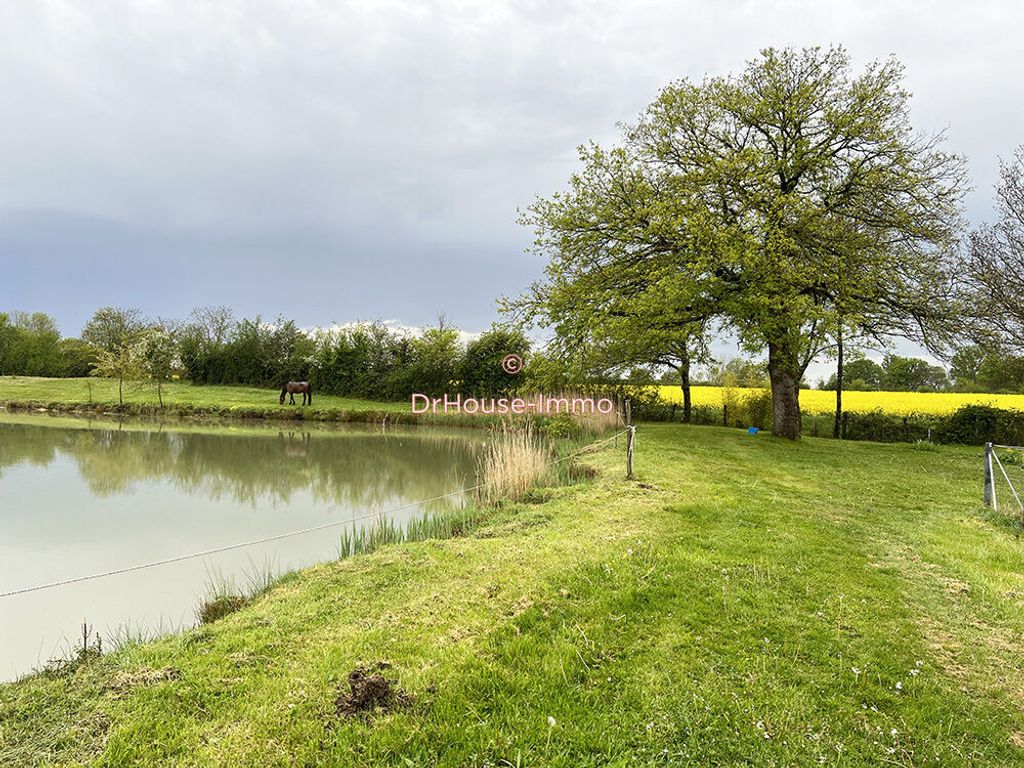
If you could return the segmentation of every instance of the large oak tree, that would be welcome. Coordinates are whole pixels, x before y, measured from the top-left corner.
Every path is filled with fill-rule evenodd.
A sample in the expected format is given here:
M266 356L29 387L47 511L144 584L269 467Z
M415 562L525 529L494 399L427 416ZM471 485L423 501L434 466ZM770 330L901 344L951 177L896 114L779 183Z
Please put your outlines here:
M807 365L843 327L856 336L902 335L928 342L928 331L948 317L953 243L957 232L963 176L963 160L940 149L941 138L912 131L900 64L894 60L872 64L854 78L844 49L764 50L739 76L672 83L624 134L621 145L609 151L592 144L581 149L582 170L571 178L568 191L534 203L523 219L537 230L536 247L548 257L547 275L514 305L541 324L553 326L567 344L585 343L612 319L627 319L639 329L684 329L714 318L735 330L744 344L767 352L774 408L773 433L794 439L800 435L799 384Z

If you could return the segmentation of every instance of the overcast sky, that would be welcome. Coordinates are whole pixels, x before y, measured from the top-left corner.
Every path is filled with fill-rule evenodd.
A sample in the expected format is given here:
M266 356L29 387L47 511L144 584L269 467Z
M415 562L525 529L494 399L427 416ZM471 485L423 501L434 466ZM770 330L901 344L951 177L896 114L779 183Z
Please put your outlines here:
M228 304L239 314L287 315L308 326L376 317L421 326L442 313L466 330L482 330L496 317L495 297L518 292L540 273L541 261L524 253L532 235L516 224L517 208L559 189L575 166L575 147L585 140L614 141L617 121L630 120L672 79L736 72L763 46L844 44L857 65L894 53L906 64L914 124L927 131L948 128L948 147L968 155L975 190L968 198L968 218L977 223L989 217L998 158L1024 142L1023 5L1013 2L718 2L306 2L64 2L0 0L0 309L44 310L56 316L64 332L75 334L97 305L137 305L149 316L183 316L196 304Z

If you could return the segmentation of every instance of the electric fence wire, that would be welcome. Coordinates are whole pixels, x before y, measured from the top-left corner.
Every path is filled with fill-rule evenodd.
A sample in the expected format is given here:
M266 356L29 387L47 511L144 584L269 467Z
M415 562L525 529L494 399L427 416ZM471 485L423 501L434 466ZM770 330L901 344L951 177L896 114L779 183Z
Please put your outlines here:
M413 507L476 491L484 486L484 482L479 484L429 498L407 502L387 510L371 512L363 515L251 540L207 549L148 562L11 590L0 593L0 599L14 596L137 571L257 545L342 526L347 526L360 521L392 514ZM616 439L625 432L618 432L610 438L586 445L577 451L564 457L548 462L549 466L563 462L592 451L595 448Z

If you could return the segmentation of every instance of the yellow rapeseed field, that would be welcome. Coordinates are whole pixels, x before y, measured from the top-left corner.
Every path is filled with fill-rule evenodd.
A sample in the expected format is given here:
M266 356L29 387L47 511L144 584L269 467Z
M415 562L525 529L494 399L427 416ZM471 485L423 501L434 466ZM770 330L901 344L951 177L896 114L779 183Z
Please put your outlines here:
M846 391L843 395L844 410L851 412L869 412L878 410L892 415L905 416L916 414L929 415L944 415L952 413L963 405L974 404L990 405L1005 409L1024 411L1024 394L948 393L928 393L884 391L876 392ZM825 414L835 412L835 392L805 389L800 391L800 404L803 411L810 414ZM705 405L721 407L723 400L723 387L696 386L691 389L693 405ZM660 386L660 397L667 402L682 403L682 393L678 386ZM733 396L741 399L754 389L733 388Z

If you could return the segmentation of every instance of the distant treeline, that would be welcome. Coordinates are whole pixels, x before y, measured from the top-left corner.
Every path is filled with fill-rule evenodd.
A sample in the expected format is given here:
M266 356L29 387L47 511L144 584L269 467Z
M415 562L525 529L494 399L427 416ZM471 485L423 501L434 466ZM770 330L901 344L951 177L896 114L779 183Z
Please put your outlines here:
M920 358L886 354L879 363L858 353L845 363L843 389L849 391L966 392L1011 393L1024 392L1024 357L970 344L960 349L953 355L948 369ZM768 388L770 384L765 363L736 356L724 364L711 364L692 373L691 385L700 385ZM634 372L630 379L635 383L679 384L678 372L672 370L659 377L651 372ZM823 390L836 390L837 378L833 373L828 379L819 381L816 388ZM807 381L802 386L811 386Z
M0 375L25 375L51 377L87 376L96 371L99 359L115 357L114 370L137 371L145 379L145 340L158 332L161 343L169 346L172 374L161 378L181 378L200 384L222 384L278 387L287 380L309 380L319 392L378 400L402 400L414 392L436 395L448 392L456 382L460 392L479 395L503 393L523 384L524 378L505 373L500 364L509 353L529 358L529 343L521 332L495 327L466 342L460 331L440 321L437 326L413 332L395 329L377 321L309 331L301 329L295 321L283 318L267 321L259 317L235 320L226 308L197 308L186 321L144 321L137 310L106 307L97 311L83 329L79 338L62 338L52 317L41 313L0 314ZM140 366L116 366L118 356L128 359L138 345ZM538 355L535 373L551 374Z
M80 377L90 375L95 361L95 349L78 338L62 338L55 322L50 316L43 313L18 312L11 315L0 312L0 375L22 375L52 377Z
M310 380L320 392L377 400L401 400L416 392L435 395L453 390L477 395L504 393L516 388L556 390L629 384L679 384L679 371L639 367L627 372L624 378L610 378L602 372L575 373L559 360L532 349L521 331L495 327L470 340L455 328L444 323L414 332L396 329L376 321L306 331L291 319L234 318L228 308L199 308L185 320L143 320L138 310L107 307L97 310L77 337L62 337L53 318L41 312L0 313L0 374L52 377L83 377L100 371L106 375L158 379L179 378L197 383L277 387L287 380ZM845 365L844 388L850 390L1024 392L1024 357L967 345L953 356L949 370L922 359L888 354L879 362L855 354ZM743 387L769 387L765 363L738 357L721 364L709 364L695 371L691 383ZM146 373L146 361L153 358L153 346L142 342L158 330L164 360L163 371ZM520 376L505 374L500 364L507 354L519 354L528 363ZM139 366L109 358L125 355L140 346ZM817 385L822 389L835 389L835 375Z

